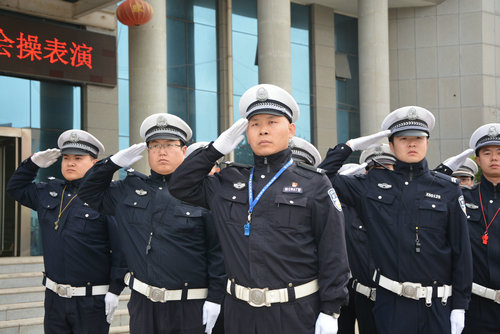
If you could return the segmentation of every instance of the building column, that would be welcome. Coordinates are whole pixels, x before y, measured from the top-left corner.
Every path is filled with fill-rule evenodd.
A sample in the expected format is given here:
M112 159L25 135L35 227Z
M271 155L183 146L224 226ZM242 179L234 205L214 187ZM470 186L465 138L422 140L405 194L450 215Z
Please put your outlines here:
M129 125L130 145L144 141L139 134L141 124L145 118L154 113L167 112L167 71L166 20L166 0L148 0L154 11L153 18L147 23L141 26L129 28ZM142 159L134 165L134 169L144 173L148 174L150 170L147 159Z
M291 93L291 38L290 34L291 18L291 5L290 0L257 0L258 22L258 57L259 83L267 83L279 86Z
M381 122L390 111L390 97L389 54L388 19L388 0L358 0L358 43L359 65L359 72L360 118L361 135L366 135L379 131Z

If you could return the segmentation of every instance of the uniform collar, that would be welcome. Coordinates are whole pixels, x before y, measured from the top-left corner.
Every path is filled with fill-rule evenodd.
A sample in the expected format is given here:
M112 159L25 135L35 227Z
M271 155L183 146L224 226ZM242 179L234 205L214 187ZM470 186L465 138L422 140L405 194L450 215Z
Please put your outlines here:
M159 183L164 184L168 183L172 174L163 175L151 170L151 172L150 179L155 183Z
M500 183L495 186L483 175L482 174L481 181L481 188L487 191L488 192L495 192L499 193L500 191Z
M256 170L269 168L272 171L277 171L291 159L291 148L286 148L286 149L277 153L267 156L258 156L254 154L254 161Z
M79 187L80 184L82 180L82 178L79 179L70 181L66 180L65 183L66 186L70 189L72 189L76 191Z
M428 171L428 166L427 161L425 158L419 162L415 163L408 163L400 161L401 160L396 159L396 162L394 171L400 174L407 175L412 174L413 176L417 176L424 173L424 172Z

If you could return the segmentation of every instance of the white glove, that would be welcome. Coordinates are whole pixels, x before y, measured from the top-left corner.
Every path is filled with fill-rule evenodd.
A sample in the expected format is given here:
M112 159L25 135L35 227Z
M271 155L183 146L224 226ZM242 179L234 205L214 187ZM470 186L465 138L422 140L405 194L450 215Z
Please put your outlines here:
M465 324L465 310L463 309L453 309L451 312L450 318L451 326L451 334L461 334Z
M112 322L114 314L115 311L118 306L119 297L111 292L107 292L105 296L105 309L106 319L109 324Z
M42 151L34 153L31 157L32 162L36 164L38 167L42 168L46 168L54 164L61 155L60 150L56 148L51 148L53 149L49 149Z
M141 153L146 149L147 145L146 143L141 143L139 144L135 144L125 149L121 150L114 155L110 158L112 162L121 167L130 166L139 160L143 157Z
M350 139L346 144L354 151L360 150L364 150L368 148L373 144L379 142L382 138L387 137L390 135L391 131L389 130L385 130L374 134L357 138L353 139Z
M338 174L343 175L352 175L365 174L366 170L367 163L365 162L359 165L355 166L354 166L345 170Z
M446 160L444 164L445 165L453 171L455 171L464 164L464 163L468 156L472 154L474 150L470 148L468 149L467 149L461 153Z
M233 124L230 128L226 130L214 141L213 146L219 152L224 155L228 154L233 151L236 147L244 138L243 134L246 130L248 126L248 121L246 118L242 118Z
M214 326L219 315L221 309L221 305L220 304L212 303L214 302L205 301L203 307L203 314L202 325L206 325L205 332L205 333L210 334L211 334Z
M336 319L332 316L322 313L320 313L317 319L315 326L315 334L337 334L338 330L338 319Z

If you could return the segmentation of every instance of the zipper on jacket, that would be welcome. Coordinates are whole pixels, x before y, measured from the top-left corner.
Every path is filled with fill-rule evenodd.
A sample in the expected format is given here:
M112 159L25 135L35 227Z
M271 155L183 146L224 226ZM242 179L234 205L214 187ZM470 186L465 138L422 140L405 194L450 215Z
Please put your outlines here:
M270 167L267 160L267 157L264 157L264 163L267 167L266 169L267 173L270 173Z
M151 244L153 233L151 230L148 242L146 249L146 254L147 256L151 248Z

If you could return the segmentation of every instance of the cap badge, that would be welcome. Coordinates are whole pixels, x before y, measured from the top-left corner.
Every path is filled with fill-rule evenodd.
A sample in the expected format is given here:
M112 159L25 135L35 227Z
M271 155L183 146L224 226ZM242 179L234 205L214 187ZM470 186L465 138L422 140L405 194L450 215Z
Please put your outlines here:
M246 185L245 183L241 182L236 182L238 183L234 183L233 186L235 189L239 190L243 189Z
M165 117L163 116L159 116L157 119L156 125L159 127L163 127L167 125L167 121Z
M408 110L407 116L409 120L413 120L417 119L417 110L413 107Z
M488 131L488 136L490 137L494 137L498 136L499 133L498 132L495 126L491 126Z
M257 100L263 102L261 101L266 101L268 98L268 94L267 90L263 87L261 87L257 90L256 94L256 98Z
M79 140L78 134L76 132L72 132L70 135L70 141L73 142L78 142Z
M392 187L392 185L385 183L379 183L377 186L382 189L391 189Z
M139 190L135 190L136 194L138 194L140 196L145 196L148 192L142 189L137 189Z
M59 193L53 191L49 192L50 196L55 198L56 196L57 198L58 194Z
M383 153L382 148L383 147L379 146L377 147L376 147L374 152L376 153L374 154L381 154Z

